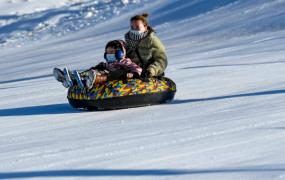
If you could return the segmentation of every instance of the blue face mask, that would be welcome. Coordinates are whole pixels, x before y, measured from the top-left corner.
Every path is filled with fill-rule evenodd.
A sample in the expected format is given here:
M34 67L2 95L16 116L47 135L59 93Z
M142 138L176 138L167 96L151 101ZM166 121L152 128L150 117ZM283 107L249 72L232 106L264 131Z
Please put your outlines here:
M117 60L115 54L106 54L106 61L109 63L115 62Z

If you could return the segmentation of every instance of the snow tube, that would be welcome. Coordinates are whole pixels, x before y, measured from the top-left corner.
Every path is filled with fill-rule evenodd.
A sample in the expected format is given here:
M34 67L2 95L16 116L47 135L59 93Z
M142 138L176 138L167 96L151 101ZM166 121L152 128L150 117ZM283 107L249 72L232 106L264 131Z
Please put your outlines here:
M158 78L151 78L147 81L143 81L139 79L117 80L109 81L103 84L96 85L91 90L83 89L83 90L76 86L71 87L69 88L67 97L70 104L73 108L82 108L90 110L96 110L100 109L104 110L113 109L118 109L135 107L151 105L165 103L172 100L176 92L176 85L171 79L164 77L160 77Z

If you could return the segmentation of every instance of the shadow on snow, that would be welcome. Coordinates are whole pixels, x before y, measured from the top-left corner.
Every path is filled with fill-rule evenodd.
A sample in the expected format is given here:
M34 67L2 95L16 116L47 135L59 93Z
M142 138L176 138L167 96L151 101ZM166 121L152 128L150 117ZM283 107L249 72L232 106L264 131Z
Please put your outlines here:
M102 176L100 177L115 176L159 176L190 175L201 174L199 175L205 174L205 175L209 174L230 173L248 173L280 172L284 173L285 169L284 165L269 165L265 166L247 167L237 168L215 169L197 169L193 170L181 169L150 169L130 170L126 169L116 170L101 169L79 170L55 170L45 171L23 172L11 172L3 173L5 172L0 173L0 179L26 178L47 177L91 177Z
M233 95L219 96L206 98L190 99L178 99L174 100L169 104L181 104L185 103L200 102L206 101L219 100L228 99L244 97L259 96L269 95L280 94L285 94L285 90L283 89L279 90L263 91L259 92L247 93Z
M62 104L44 105L38 106L24 107L16 108L4 109L0 109L0 117L3 116L13 116L34 115L54 114L58 114L75 113L80 112L80 111L72 109L69 105L69 104L65 103L67 104ZM244 97L259 96L268 95L281 94L285 94L285 90L283 89L281 90L263 91L259 92L247 93L233 95L221 96L211 97L207 98L189 99L178 99L174 100L169 104L180 104L198 102L228 99Z
M62 104L43 105L39 106L24 107L5 109L0 109L0 117L3 116L16 116L33 115L40 115L57 114L76 113L80 111L72 109L70 105L68 103L64 103Z
M196 66L184 67L180 69L193 69L208 68L224 67L229 67L244 66L248 66L263 65L274 64L285 63L285 60L277 60L279 61L264 62L248 63L232 64L224 64L212 65Z
M52 77L54 75L49 74L47 75L43 75L39 76L29 77L21 78L12 80L0 81L0 84L6 84L11 83L24 81L31 80L39 79L48 77Z

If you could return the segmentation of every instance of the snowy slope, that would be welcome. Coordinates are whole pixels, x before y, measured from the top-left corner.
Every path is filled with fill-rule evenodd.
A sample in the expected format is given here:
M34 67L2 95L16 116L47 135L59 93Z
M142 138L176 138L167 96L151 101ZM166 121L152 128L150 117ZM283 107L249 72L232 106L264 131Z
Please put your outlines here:
M285 103L283 99L285 95L285 23L285 0L191 0L158 0L150 2L142 1L129 1L134 4L118 6L119 15L113 16L102 14L107 19L59 36L49 29L38 35L39 39L27 38L25 33L16 35L12 32L20 31L14 25L10 33L3 32L4 25L0 25L0 34L5 34L0 53L0 179L119 179L231 179L285 179L285 158L284 154L285 142ZM123 34L128 30L129 19L133 14L150 11L150 21L165 44L168 52L169 62L166 74L176 82L178 90L173 102L163 105L113 111L93 112L77 111L70 108L66 99L66 91L51 75L52 67L67 67L81 69L87 68L102 60L105 43L112 39L123 38ZM72 5L73 3L60 5L63 1L53 4L46 4L43 11L32 11L38 3L30 0L25 13L29 14L26 19L22 16L16 20L24 25L26 20L34 22L32 16L52 13ZM56 27L62 27L66 24L76 25L78 19L66 19L57 22ZM1 15L0 19L21 7L23 2L15 1L14 6ZM80 16L80 22L84 24L91 21ZM87 7L94 6L88 1L83 1ZM105 1L109 7L114 7L112 3ZM5 9L0 2L0 10ZM71 12L67 17L74 17ZM29 32L36 32L34 28Z
M124 0L115 0L111 1L107 0L85 1L79 0L73 0L65 1L67 0L55 1L31 1L24 0L20 1L12 1L0 2L0 7L6 10L4 13L14 7L16 12L0 15L0 46L8 46L12 44L18 44L18 46L22 43L28 40L32 40L36 41L50 38L50 36L54 36L58 37L96 25L101 22L119 15L123 12L127 12L134 8L135 8L143 2L147 2L147 0L136 0L132 1Z

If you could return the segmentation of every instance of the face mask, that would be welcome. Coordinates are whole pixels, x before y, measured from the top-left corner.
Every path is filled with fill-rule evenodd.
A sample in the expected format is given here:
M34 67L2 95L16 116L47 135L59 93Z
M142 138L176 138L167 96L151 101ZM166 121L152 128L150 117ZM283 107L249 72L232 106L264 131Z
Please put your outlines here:
M145 32L143 32L136 30L130 30L130 33L136 35L140 35L144 33Z
M116 61L116 57L115 54L106 54L106 59L108 63L111 63Z

